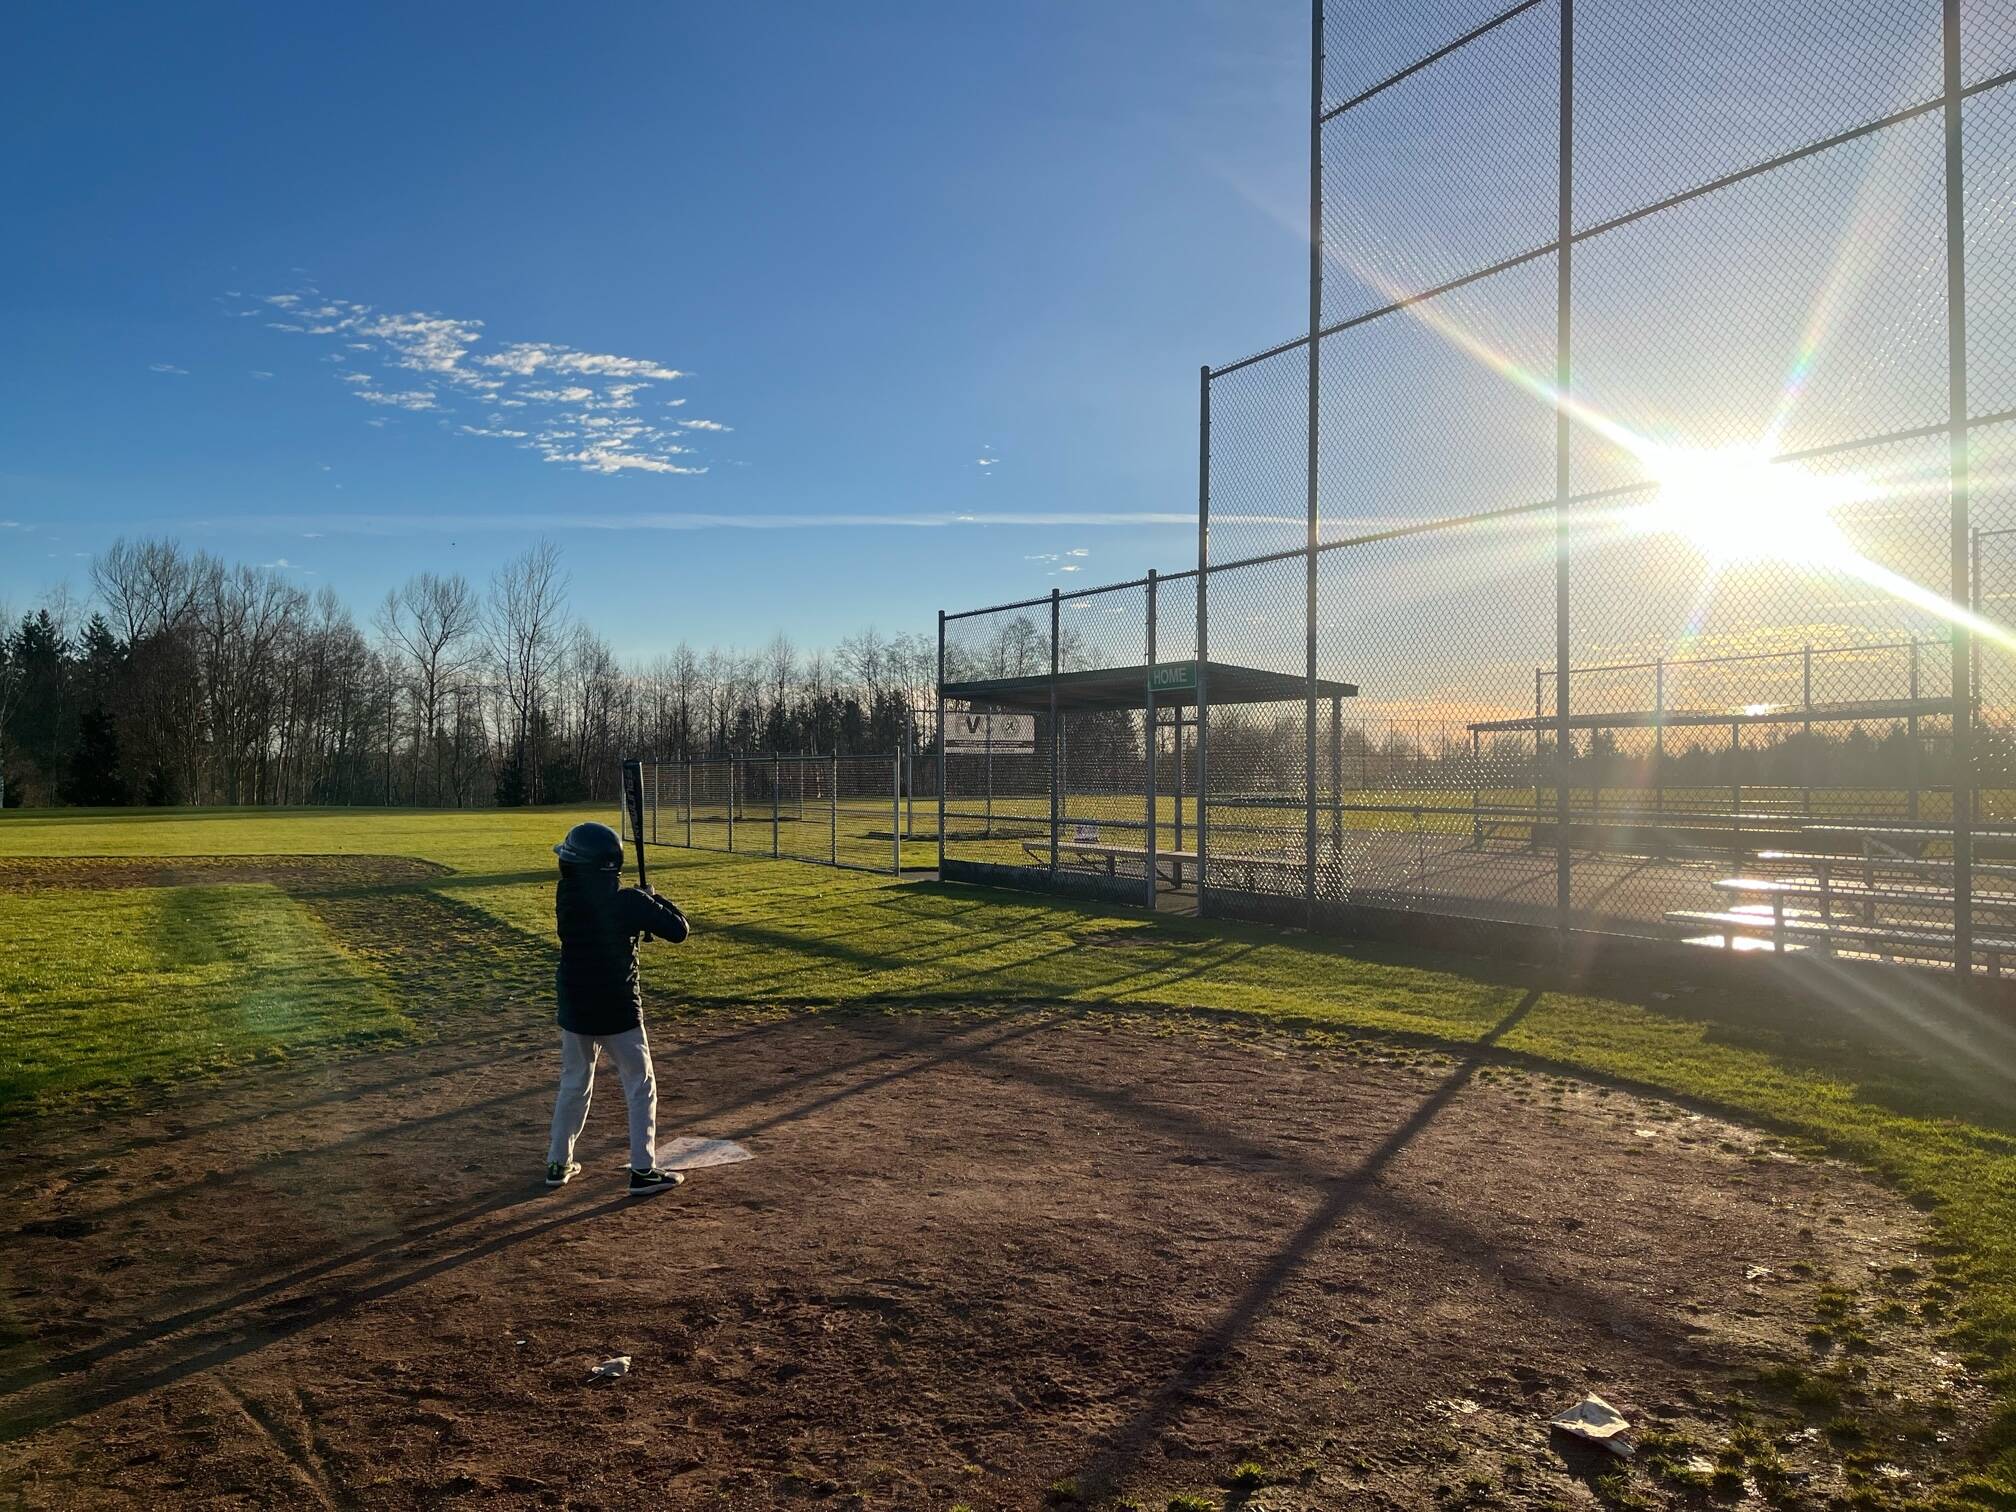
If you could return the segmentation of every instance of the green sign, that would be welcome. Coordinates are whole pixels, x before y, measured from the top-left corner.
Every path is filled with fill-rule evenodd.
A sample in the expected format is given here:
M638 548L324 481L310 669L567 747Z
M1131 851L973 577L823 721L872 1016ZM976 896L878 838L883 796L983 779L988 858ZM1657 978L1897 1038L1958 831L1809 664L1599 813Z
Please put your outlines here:
M1194 690L1196 683L1196 664L1193 660L1155 665L1150 671L1150 689L1158 691L1183 690Z

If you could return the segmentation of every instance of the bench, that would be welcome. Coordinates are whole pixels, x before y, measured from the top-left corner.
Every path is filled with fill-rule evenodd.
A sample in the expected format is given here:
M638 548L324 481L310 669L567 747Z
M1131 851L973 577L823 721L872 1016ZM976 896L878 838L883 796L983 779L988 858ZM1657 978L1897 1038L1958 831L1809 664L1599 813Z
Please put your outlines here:
M1117 862L1122 859L1146 861L1148 854L1147 847L1067 840L1060 836L1056 848L1058 856L1071 855L1081 863L1103 861L1107 876L1117 876ZM1169 864L1172 884L1179 887L1183 885L1183 867L1186 863L1194 865L1200 857L1196 851L1158 849L1156 853L1158 873L1163 863ZM1051 843L1045 838L1023 840L1023 850L1032 858L1047 865Z
M1822 919L1835 919L1835 904L1846 904L1858 910L1863 923L1875 923L1878 905L1891 905L1951 912L1957 902L1950 888L1897 885L1867 884L1854 880L1831 880L1824 876L1816 878L1722 878L1708 884L1716 891L1739 896L1758 897L1770 901L1775 911L1791 900L1818 902ZM1992 894L1973 898L1974 911L2006 914L2016 910L2016 896Z
M1108 876L1117 876L1117 862L1122 859L1146 861L1147 853L1145 846L1120 845L1097 842L1066 840L1060 836L1056 847L1060 858L1069 855L1089 864L1103 863ZM1213 851L1210 858L1214 872L1234 872L1238 869L1300 871L1299 863L1277 856L1261 856ZM1184 886L1184 867L1198 868L1201 853L1191 850L1158 849L1156 853L1158 873L1165 864L1173 886ZM1025 853L1040 864L1048 865L1050 846L1047 837L1026 839L1022 842Z
M1898 857L1921 859L1927 845L1952 845L1954 837L1950 827L1928 824L1906 825L1874 824L1808 823L1800 827L1805 835L1819 838L1824 843L1854 842L1855 849L1866 856L1876 849ZM1992 857L2004 862L2016 860L2016 832L2005 828L1976 827L1972 832L1972 850L1975 857Z
M1849 923L1779 906L1768 912L1739 910L1707 911L1675 910L1663 915L1667 923L1704 928L1721 937L1724 948L1734 950L1738 938L1769 940L1777 952L1816 943L1826 954L1844 948L1856 953L1943 961L1950 960L1955 941L1950 930L1891 925ZM1990 974L2000 976L2002 956L2016 953L2016 939L1976 936L1973 949L1987 957Z
M1833 853L1796 850L1767 850L1758 852L1756 859L1761 863L1795 865L1809 868L1824 881L1836 867L1850 867L1863 874L1865 883L1874 884L1874 873L1887 871L1929 876L1951 876L1954 864L1952 859L1869 854L1858 857ZM2006 880L2016 879L2016 864L1976 862L1970 866L1971 875Z

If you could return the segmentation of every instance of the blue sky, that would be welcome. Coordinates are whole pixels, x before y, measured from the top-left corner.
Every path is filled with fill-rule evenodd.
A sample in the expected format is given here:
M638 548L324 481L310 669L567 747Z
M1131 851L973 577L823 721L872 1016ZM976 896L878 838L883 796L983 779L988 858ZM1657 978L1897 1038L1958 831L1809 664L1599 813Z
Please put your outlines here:
M563 544L581 613L630 654L691 641L826 643L862 625L927 629L934 611L1188 564L1194 549L1196 370L1292 334L1304 320L1307 7L1300 3L1114 3L712 6L40 7L14 17L0 100L0 190L12 209L0 269L0 598L22 607L65 578L82 590L88 555L120 534L158 534L335 587L362 610L413 571L461 571L476 581L543 534Z

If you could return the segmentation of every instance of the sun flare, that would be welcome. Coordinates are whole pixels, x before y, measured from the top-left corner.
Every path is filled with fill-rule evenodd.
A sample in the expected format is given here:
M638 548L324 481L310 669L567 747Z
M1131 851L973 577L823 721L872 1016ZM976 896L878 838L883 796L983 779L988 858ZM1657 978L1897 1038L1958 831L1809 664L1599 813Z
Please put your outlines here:
M1638 515L1641 528L1681 536L1715 567L1741 563L1776 562L1815 566L1838 565L1854 554L1833 515L1835 510L1865 495L1865 486L1854 476L1820 476L1792 464L1774 463L1758 451L1662 449L1645 453L1659 493Z

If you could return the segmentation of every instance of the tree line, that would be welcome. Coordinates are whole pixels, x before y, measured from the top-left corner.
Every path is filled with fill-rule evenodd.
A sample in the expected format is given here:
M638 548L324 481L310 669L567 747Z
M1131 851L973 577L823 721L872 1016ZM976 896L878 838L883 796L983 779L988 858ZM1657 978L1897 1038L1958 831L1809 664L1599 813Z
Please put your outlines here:
M646 661L626 663L569 605L569 580L558 546L543 541L505 564L480 588L461 576L422 572L388 593L362 623L330 587L310 593L278 568L232 564L169 540L119 541L92 561L87 600L60 589L18 619L0 613L0 805L514 805L613 799L622 757L701 758L748 752L884 753L929 737L931 698L937 648L926 636L864 630L829 649L802 651L781 633L759 650L679 645Z

